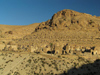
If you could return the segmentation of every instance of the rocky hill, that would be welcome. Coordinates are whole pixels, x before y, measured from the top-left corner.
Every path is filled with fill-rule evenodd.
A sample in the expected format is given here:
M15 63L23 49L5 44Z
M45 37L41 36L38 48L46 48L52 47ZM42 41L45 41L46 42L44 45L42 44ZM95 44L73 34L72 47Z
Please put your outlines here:
M35 45L40 47L46 44L51 43L58 43L62 45L63 44L70 43L86 45L88 44L89 45L99 45L100 39L99 41L100 35L100 18L95 16L89 15L91 14L81 13L77 12L72 10L66 9L63 10L58 12L53 15L51 19L45 22L40 23L35 29L35 31L33 31L31 35L26 36L22 39L19 40L21 41L16 41L19 43L17 44L26 45ZM28 43L25 43L26 42Z
M87 31L92 30L94 30L99 31L100 29L100 18L95 16L93 16L89 14L76 12L76 11L66 9L61 11L60 11L54 14L51 19L45 22L42 22L36 29L36 31L42 29L48 29L52 30L53 28L53 30L58 29L62 29L77 30L89 30Z

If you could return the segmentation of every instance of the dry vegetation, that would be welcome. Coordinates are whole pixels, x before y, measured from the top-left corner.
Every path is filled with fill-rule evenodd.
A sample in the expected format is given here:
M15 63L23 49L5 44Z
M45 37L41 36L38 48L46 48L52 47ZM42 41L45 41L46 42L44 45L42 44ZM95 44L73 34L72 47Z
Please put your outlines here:
M88 59L88 57L86 60L84 57L75 55L57 55L43 54L39 54L29 53L31 54L25 53L8 53L2 52L4 53L0 53L0 60L3 62L0 62L1 66L0 64L0 75L48 75L46 74L51 75L53 75L62 73L66 72L72 68L76 68L76 69L80 67L84 64L85 64L93 63L94 61L93 60L89 60L89 59L93 58L97 59L95 58L98 58L98 56L92 56Z

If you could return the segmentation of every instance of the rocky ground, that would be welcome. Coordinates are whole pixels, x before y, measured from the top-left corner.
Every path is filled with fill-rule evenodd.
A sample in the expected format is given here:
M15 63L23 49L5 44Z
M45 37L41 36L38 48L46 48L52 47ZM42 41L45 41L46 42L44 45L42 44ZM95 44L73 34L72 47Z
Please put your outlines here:
M91 56L87 55L83 56L79 55L57 55L47 54L43 54L27 53L19 53L15 52L17 53L11 52L0 52L0 61L1 59L0 66L0 75L56 75L54 74L59 75L64 73L68 73L69 70L73 68L79 69L82 65L89 64L95 63L94 62L94 60L98 59L99 57L100 59L100 54L99 56L95 55L97 56ZM95 73L94 69L89 67L90 69L90 71L87 70L85 73ZM95 72L99 72L100 69L98 69L96 70L99 70ZM76 74L74 75L76 75L79 74L74 71ZM71 71L69 74L70 75L72 75ZM99 65L96 67L99 68L98 67L100 64L98 63ZM84 66L83 69L85 70ZM92 64L91 67L93 67Z

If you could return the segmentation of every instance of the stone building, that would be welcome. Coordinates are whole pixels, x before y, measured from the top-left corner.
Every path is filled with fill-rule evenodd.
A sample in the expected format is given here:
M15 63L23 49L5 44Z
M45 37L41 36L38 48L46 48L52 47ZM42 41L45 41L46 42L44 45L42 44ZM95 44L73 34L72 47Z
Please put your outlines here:
M92 55L97 55L95 54L100 55L100 47L98 46L93 49L95 50L91 50Z
M35 46L31 46L31 51L29 52L35 52L39 49L38 48L37 46L33 47Z
M1 51L5 48L5 44L0 44L0 51Z
M7 50L12 51L18 51L18 46L16 45L7 45L6 48Z
M55 49L55 54L62 54L63 47L59 46L55 46L54 51Z

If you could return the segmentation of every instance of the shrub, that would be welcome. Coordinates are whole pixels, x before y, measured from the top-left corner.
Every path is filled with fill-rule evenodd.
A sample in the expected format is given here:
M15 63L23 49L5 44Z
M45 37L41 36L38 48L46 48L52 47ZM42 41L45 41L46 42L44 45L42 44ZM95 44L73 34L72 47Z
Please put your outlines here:
M66 19L63 20L66 21Z
M9 60L7 61L6 62L6 63L13 62L13 60Z
M27 62L31 63L31 59L30 58Z
M59 56L58 54L58 58L61 58L60 54Z
M18 72L14 72L14 74L12 75L20 75L20 73Z
M0 68L1 71L3 68Z
M51 50L53 47L53 43L50 43Z
M49 64L49 68L50 67L53 65Z
M9 75L11 75L11 73L6 74Z
M10 34L13 34L13 32L11 31L7 32Z
M89 23L90 24L94 23L94 21L90 20Z
M30 66L28 65L30 64L26 64L26 67Z

